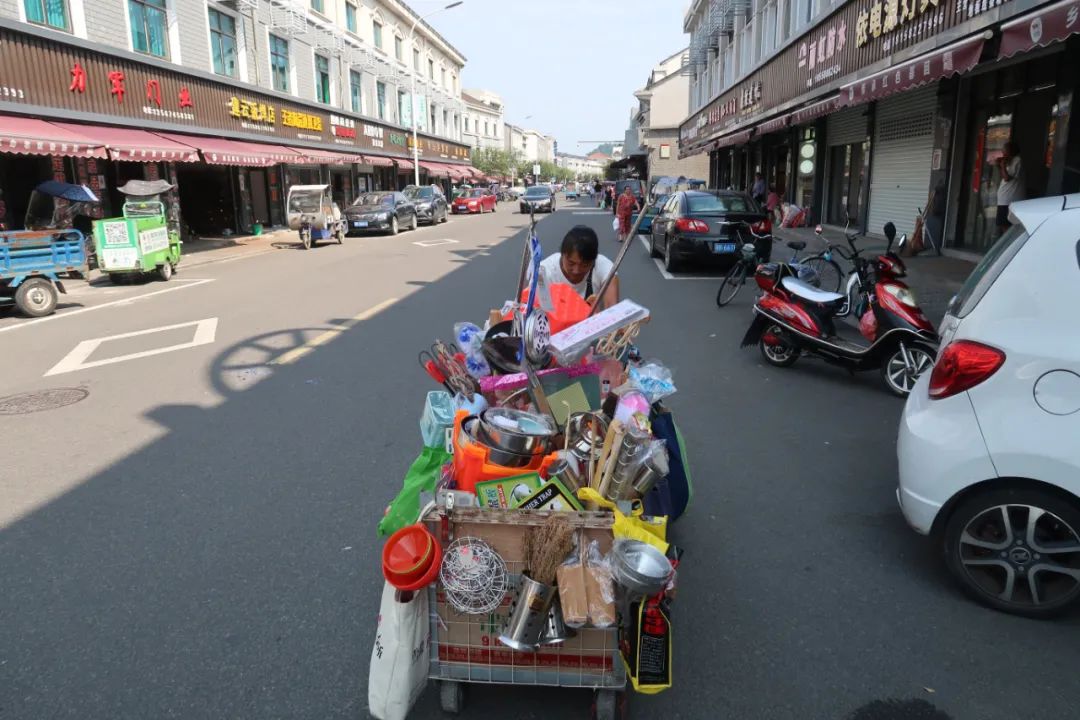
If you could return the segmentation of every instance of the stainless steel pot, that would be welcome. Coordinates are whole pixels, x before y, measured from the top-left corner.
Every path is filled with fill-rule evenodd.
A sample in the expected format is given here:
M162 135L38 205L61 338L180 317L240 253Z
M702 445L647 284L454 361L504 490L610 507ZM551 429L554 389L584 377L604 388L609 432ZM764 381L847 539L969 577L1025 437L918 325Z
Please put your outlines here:
M608 421L604 416L598 413L575 413L570 416L566 432L570 434L569 448L572 454L580 461L586 463L591 460L591 454L594 447L598 453L601 449L608 430Z
M480 426L477 416L471 416L462 421L458 444L465 445L479 445L486 448L489 452L488 458L492 464L512 468L519 468L529 466L536 457L530 454L523 454L511 452L491 445L478 436L477 430Z
M507 408L489 408L481 413L477 433L477 439L487 446L518 455L533 456L547 454L551 451L555 436L558 431L553 422L546 416Z

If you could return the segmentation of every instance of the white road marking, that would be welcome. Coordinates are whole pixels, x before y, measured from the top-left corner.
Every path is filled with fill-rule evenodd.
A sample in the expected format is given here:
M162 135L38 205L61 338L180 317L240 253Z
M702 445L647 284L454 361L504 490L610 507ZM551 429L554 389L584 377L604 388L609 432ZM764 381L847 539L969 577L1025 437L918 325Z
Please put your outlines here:
M215 339L218 317L176 324L83 341L78 344L72 351L44 375L45 377L137 359L195 347L212 343ZM194 326L194 332L191 341L158 348L87 362L88 358L102 345L107 342L174 330Z
M667 280L722 280L722 277L706 276L688 276L674 275L668 272L664 267L661 259L652 258L662 277ZM648 252L650 251L650 244L644 235L639 234L637 237Z
M19 323L0 328L0 332L5 332L59 319L70 317L84 313L102 309L107 307L133 303L146 298L198 286L206 283L213 282L212 278L194 280L182 279L173 279L170 283L178 283L173 286L141 295L120 299L94 306L60 313L41 318L26 320Z
M413 241L412 244L422 247L432 247L449 244L455 244L460 242L456 240L447 238L445 239L437 239L417 241Z
M319 346L335 338L358 323L370 318L397 302L399 298L389 298L362 312L313 338L302 345L287 351L269 362L270 365L284 365L293 363Z
M613 215L610 211L597 209L599 210L589 210L581 211L577 210L571 211L571 214L576 215Z

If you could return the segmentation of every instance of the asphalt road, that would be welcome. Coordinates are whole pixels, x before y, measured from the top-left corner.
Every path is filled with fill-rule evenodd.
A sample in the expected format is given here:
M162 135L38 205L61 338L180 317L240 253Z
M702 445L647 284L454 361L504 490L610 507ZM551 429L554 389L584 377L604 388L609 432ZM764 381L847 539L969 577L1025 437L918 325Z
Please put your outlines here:
M365 718L367 669L381 586L375 523L420 447L417 420L428 383L415 364L416 353L463 318L479 322L514 289L525 220L504 203L497 213L392 237L355 238L307 252L287 249L182 273L168 286L156 282L66 309L49 321L0 324L0 410L17 393L73 389L58 399L81 401L54 409L0 417L5 442L0 487L0 718ZM690 511L671 531L686 551L675 613L675 687L662 695L629 699L633 717L899 720L908 718L984 720L1074 716L1080 651L1070 639L1078 618L1042 623L1012 618L972 605L951 587L932 549L906 528L895 504L895 431L901 404L883 392L876 374L854 377L808 360L786 370L773 369L737 344L749 320L750 292L720 311L713 302L718 279L666 279L640 245L633 246L621 271L623 293L653 311L638 346L671 366L680 392L670 400L691 452L696 494ZM480 719L587 717L587 692L476 687L464 717ZM551 252L572 223L596 226L610 257L617 251L609 221L586 202L565 202L539 225L542 243ZM411 717L439 718L437 694L428 690Z

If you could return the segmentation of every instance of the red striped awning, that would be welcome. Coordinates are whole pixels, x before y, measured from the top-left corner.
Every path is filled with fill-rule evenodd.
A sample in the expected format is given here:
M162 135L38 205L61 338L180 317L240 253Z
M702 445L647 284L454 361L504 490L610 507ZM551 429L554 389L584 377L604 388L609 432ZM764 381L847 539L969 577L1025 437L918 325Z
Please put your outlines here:
M834 95L824 100L819 101L794 111L789 116L791 125L795 126L802 125L829 114L833 112L840 107L840 100L838 95Z
M365 154L363 157L363 162L375 167L392 167L394 163L394 159L390 158Z
M430 174L435 175L447 175L447 168L443 164L427 161L422 161L420 163L420 167L425 170Z
M998 59L1004 59L1020 53L1029 51L1037 47L1045 47L1053 43L1063 41L1074 33L1080 33L1080 0L1064 0L1003 24L1000 29L1002 34Z
M744 130L724 136L713 142L711 149L718 149L732 146L746 144L751 136L751 130Z
M222 138L169 133L158 133L166 138L198 149L207 164L259 167L265 167L285 163L301 163L305 161L304 157L284 146L231 140Z
M83 135L40 119L8 115L0 115L0 152L36 155L55 155L79 157L107 158L107 151L103 144L98 143Z
M788 128L790 123L791 118L791 114L784 114L765 121L756 126L755 131L759 136L774 132L780 131Z
M981 33L929 53L922 55L841 87L839 95L841 106L852 106L879 99L925 85L956 74L967 72L978 64L987 37Z
M196 148L183 144L144 130L139 129L60 122L49 122L53 125L84 136L106 148L111 159L130 162L156 162L161 161L200 162L199 154Z
M288 150L290 150L300 155L309 162L316 164L345 165L355 162L361 162L361 156L354 154L349 154L328 150L313 148L286 146Z
M397 164L399 171L414 170L414 164L412 160L398 158L393 159Z

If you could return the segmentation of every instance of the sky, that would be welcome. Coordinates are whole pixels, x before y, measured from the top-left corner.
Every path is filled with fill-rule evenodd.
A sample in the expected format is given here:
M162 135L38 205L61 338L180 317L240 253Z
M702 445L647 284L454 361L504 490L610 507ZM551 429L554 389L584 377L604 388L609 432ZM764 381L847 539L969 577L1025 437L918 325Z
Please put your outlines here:
M560 153L586 154L599 143L578 141L622 141L632 109L638 107L633 92L645 85L652 66L688 45L689 36L682 33L682 20L688 3L683 0L465 0L461 6L435 14L429 23L468 59L461 78L461 87L491 90L505 98L505 121L556 136ZM421 16L446 5L449 0L406 0Z

